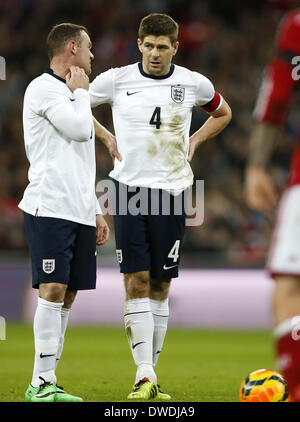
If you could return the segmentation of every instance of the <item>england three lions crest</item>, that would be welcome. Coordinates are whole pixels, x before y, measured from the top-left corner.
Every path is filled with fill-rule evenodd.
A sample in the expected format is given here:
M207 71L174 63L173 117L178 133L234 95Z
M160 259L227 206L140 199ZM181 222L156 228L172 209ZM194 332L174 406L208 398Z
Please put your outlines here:
M184 101L185 93L185 88L178 86L171 86L171 97L173 101L177 103L181 103Z
M43 271L47 274L51 274L55 269L55 259L43 259L42 264Z
M123 260L122 249L116 249L117 260L119 264L121 264Z

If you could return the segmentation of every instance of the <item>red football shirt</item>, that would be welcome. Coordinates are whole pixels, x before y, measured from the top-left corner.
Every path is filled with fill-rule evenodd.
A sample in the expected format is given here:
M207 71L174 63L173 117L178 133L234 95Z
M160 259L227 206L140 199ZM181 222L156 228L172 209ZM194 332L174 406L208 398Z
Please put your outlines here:
M293 78L292 72L293 68L292 59L296 56L300 56L300 9L295 10L286 14L279 25L276 37L275 50L275 56L268 65L265 71L262 83L254 112L255 119L259 122L271 123L277 125L282 125L286 120L289 109L291 98L298 81L297 78ZM291 162L289 185L300 184L300 141L294 152Z

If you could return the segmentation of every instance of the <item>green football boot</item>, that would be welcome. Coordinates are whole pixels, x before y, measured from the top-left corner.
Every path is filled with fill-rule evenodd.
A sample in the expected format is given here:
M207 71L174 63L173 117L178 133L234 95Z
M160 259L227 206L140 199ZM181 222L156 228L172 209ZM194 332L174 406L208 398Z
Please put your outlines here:
M27 389L25 393L25 402L31 402L31 400L32 396L36 394L38 392L39 388L40 387L34 387L30 384Z
M138 383L134 385L133 390L128 396L127 398L130 399L142 399L146 400L153 399L157 396L158 390L157 386L147 378L143 378L143 379L138 382Z
M55 402L83 402L83 399L80 397L75 396L68 393L63 390L63 388L56 385L56 391Z
M69 394L63 390L63 388L56 385L56 392L54 400L56 402L83 402L83 399L79 397ZM39 389L39 387L34 387L30 384L25 393L25 402L38 401L36 400L32 400L32 397L38 393ZM47 400L38 400L39 401L49 401Z
M54 402L55 400L57 389L56 385L48 382L43 382L39 387L37 392L34 394L32 394L30 402Z
M158 391L157 396L156 398L160 400L170 400L171 398L171 396L170 395L165 393L161 390L160 385L157 384Z

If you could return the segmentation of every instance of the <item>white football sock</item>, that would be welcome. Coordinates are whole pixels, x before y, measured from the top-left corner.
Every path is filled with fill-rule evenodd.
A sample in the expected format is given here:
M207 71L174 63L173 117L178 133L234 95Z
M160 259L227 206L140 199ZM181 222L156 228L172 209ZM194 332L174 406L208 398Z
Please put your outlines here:
M167 331L168 323L169 311L168 298L162 301L158 300L150 299L150 303L153 316L154 324L153 349L153 368L156 365L162 349L165 337Z
M56 383L55 368L57 349L58 351L59 340L61 332L61 310L64 303L49 302L39 297L33 325L34 330L35 352L35 362L32 381L31 383L33 387L38 387L43 381L38 377L42 377L46 382Z
M70 309L64 308L62 308L61 311L61 333L59 341L58 350L56 356L56 369L57 367L59 362L62 354L64 343L64 339L67 326L69 317Z
M143 298L139 299L130 299L125 302L125 311L124 318L126 334L130 345L134 361L138 368L136 374L135 384L139 382L143 377L149 378L150 381L157 383L156 376L152 366L153 342L153 335L154 327L153 318L151 310L149 298Z
M152 364L142 364L138 366L135 379L135 384L136 384L141 380L144 378L147 378L154 383L157 384L157 378L155 372L154 372Z

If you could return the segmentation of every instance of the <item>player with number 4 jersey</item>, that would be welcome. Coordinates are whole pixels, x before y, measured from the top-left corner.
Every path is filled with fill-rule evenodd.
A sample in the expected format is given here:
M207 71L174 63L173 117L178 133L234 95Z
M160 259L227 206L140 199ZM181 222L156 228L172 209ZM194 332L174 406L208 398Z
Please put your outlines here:
M142 56L142 62L118 68L110 69L96 77L89 89L92 108L106 102L111 104L116 137L110 134L106 143L111 153L115 158L114 167L110 174L115 184L116 198L114 219L117 255L121 271L124 275L126 298L124 319L126 332L137 370L133 389L128 399L170 399L170 395L163 393L158 385L154 369L163 346L169 317L168 295L172 278L178 277L178 268L185 227L184 193L193 183L193 175L190 165L194 152L201 142L214 137L224 129L231 119L231 111L227 103L215 89L212 83L204 75L171 63L178 49L178 25L172 18L164 14L151 14L142 19L139 30L138 46ZM190 137L189 133L193 106L201 107L211 116L200 129ZM141 202L146 201L148 209L135 213L131 207L138 193ZM103 139L101 127L95 122L96 136ZM169 203L167 212L164 208L165 200Z

